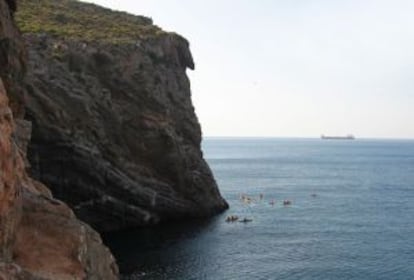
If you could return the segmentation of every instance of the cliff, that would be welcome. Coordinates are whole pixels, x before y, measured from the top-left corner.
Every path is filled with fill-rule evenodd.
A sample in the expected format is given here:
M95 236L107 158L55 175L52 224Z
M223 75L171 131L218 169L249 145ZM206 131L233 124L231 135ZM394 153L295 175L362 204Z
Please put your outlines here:
M24 81L26 65L26 54L22 39L12 20L13 13L16 8L16 2L12 0L0 0L0 279L31 279L35 280L76 279L117 279L118 270L114 260L108 249L103 245L99 235L87 225L77 219L71 210L62 202L53 198L49 190L42 184L30 178L26 172L27 165L26 150L31 134L31 124L23 120L24 110Z
M187 40L177 34L165 32L153 24L150 19L112 11L93 5L70 0L43 0L35 1L23 0L16 18L24 33L29 52L30 62L28 66L27 95L25 102L26 118L33 123L33 132L28 152L33 177L50 186L54 195L68 203L78 216L99 231L113 231L154 224L167 220L209 216L228 208L227 204L221 196L211 171L203 158L200 146L201 130L191 100L190 84L186 74L186 68L194 69L194 65Z

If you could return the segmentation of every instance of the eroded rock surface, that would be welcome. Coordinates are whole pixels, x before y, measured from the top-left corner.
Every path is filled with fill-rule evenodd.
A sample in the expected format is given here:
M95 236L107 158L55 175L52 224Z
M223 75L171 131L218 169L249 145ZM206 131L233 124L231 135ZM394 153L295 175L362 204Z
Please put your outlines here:
M10 106L12 108L13 112L16 117L22 118L24 114L24 102L23 98L24 94L24 85L23 81L24 77L26 62L26 52L23 41L12 19L12 14L9 8L16 9L16 0L2 0L0 5L0 77L2 77L4 84L8 91Z
M209 167L203 158L200 146L201 130L191 100L190 84L185 69L195 67L186 39L174 33L160 32L154 35L139 38L133 43L113 44L109 42L87 42L43 34L26 34L25 38L30 51L29 80L27 103L27 117L33 124L33 134L29 149L29 156L34 177L51 187L54 195L68 203L79 217L100 231L112 231L158 223L165 220L210 216L227 208L227 204L221 196Z
M99 235L88 226L76 219L75 215L64 203L53 198L49 190L45 186L29 177L26 172L27 164L25 160L26 149L31 133L31 124L19 118L23 113L22 104L24 93L22 82L24 77L25 63L24 51L20 36L12 20L12 14L8 7L15 8L15 2L0 0L0 279L10 280L15 279L35 280L78 279L118 279L118 270L115 262L109 251L102 243Z
M47 279L117 279L117 267L114 259L107 248L103 245L99 235L87 225L77 220L72 211L63 203L50 197L45 193L36 193L23 189L23 216L17 234L14 250L14 261L31 273L39 277Z

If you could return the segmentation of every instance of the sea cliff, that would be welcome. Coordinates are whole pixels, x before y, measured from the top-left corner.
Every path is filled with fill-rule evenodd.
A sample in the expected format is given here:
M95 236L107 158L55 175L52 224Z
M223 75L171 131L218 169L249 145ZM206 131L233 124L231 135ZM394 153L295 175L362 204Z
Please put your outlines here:
M71 0L44 0L30 1L0 0L0 263L0 279L118 279L118 270L115 260L94 229L101 232L116 231L174 220L210 216L226 209L228 205L221 196L211 171L203 158L201 147L201 130L191 100L190 84L186 74L187 68L194 69L194 64L187 41L179 35L163 31L148 18L116 12L93 5ZM23 32L23 37L15 22Z
M196 217L207 217L227 208L227 204L221 196L211 171L203 158L200 146L201 140L201 130L191 100L190 84L185 69L194 69L194 64L187 40L174 33L165 32L153 24L151 19L113 11L89 4L67 0L49 1L31 1L23 0L17 18L22 29L29 53L28 75L26 84L28 93L25 102L26 119L33 123L33 132L28 153L33 177L49 186L56 197L68 203L80 218L101 232L116 231L141 226L151 225L166 221Z
M28 162L26 158L26 149L31 136L31 123L22 119L24 112L24 82L27 59L23 41L13 21L13 13L16 8L16 2L0 0L0 155L0 279L118 279L118 270L115 261L108 249L103 245L100 236L89 226L77 219L70 208L64 203L53 198L50 191L41 183L29 177L26 171L28 167Z

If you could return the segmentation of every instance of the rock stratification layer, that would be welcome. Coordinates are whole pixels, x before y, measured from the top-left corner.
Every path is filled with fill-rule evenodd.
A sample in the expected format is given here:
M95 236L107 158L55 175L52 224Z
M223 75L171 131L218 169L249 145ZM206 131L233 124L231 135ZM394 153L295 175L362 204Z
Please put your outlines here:
M190 84L186 74L186 68L194 69L194 65L187 41L179 35L162 31L148 19L137 17L135 23L137 30L146 30L141 36L136 34L131 38L106 38L98 40L68 36L67 25L61 33L26 33L25 38L30 51L28 92L26 105L27 117L33 124L33 134L29 149L29 156L34 177L52 187L53 194L68 203L79 217L100 231L111 231L157 223L161 221L182 218L208 216L227 208L227 204L221 196L209 167L203 158L200 146L201 140L201 130L191 100ZM76 10L72 6L86 5L83 10L91 9L91 5L73 1L51 1L60 5L61 18L66 18L66 22L82 25L84 17L81 13L76 19L70 18ZM111 16L111 11L96 7L95 18ZM135 21L130 15L120 14L117 28L122 29L122 20ZM53 17L47 24L58 31L59 24ZM93 23L94 18L84 21L85 29ZM84 30L93 34L94 30Z
M118 270L114 259L107 248L103 245L99 235L87 225L77 219L71 210L64 203L53 198L49 190L42 184L32 179L26 174L27 162L25 158L27 145L31 135L31 123L20 119L24 112L22 104L24 91L23 84L25 65L25 53L20 35L15 26L12 19L12 13L16 7L16 3L11 0L6 1L0 0L0 279L50 280L61 279L118 279Z

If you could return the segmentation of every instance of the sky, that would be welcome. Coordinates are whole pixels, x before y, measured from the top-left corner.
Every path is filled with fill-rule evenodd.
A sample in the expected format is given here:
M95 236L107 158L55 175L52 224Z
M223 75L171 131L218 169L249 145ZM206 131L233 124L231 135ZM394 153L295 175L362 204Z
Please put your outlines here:
M317 137L321 134L332 135L352 134L361 138L414 138L414 0L255 0L116 0L88 0L99 5L150 17L164 30L177 32L187 38L196 64L195 71L187 70L191 82L193 102L205 136L294 137Z

